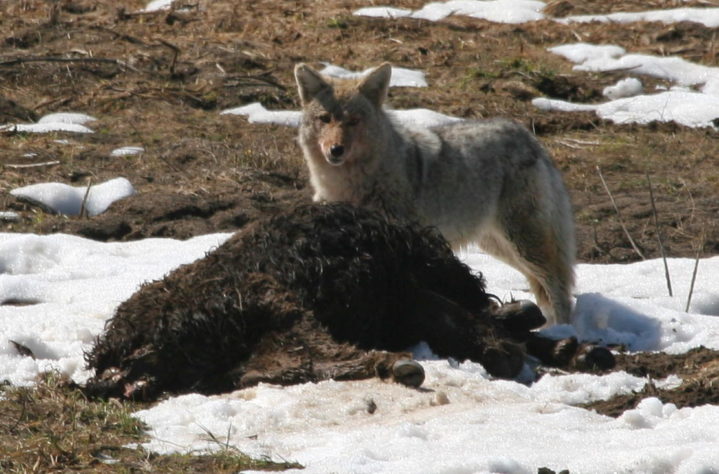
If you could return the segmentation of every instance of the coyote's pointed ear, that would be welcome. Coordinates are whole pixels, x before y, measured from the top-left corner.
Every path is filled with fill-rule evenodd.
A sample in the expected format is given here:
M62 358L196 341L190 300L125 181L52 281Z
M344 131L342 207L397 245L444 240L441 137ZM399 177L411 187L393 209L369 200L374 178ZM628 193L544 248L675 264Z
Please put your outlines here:
M374 104L378 106L381 106L387 96L391 75L391 67L390 63L383 63L383 64L371 71L362 81L359 85L358 88L361 93Z
M299 63L295 68L294 73L300 97L303 104L309 103L320 91L331 87L323 78L320 73L303 63Z

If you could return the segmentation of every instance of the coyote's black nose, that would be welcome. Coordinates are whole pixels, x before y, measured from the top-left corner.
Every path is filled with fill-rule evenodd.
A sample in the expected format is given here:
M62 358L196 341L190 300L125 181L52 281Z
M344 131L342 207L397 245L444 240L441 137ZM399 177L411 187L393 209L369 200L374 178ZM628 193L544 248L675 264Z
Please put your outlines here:
M333 145L330 149L330 153L331 153L333 157L338 158L344 153L344 146L342 145Z

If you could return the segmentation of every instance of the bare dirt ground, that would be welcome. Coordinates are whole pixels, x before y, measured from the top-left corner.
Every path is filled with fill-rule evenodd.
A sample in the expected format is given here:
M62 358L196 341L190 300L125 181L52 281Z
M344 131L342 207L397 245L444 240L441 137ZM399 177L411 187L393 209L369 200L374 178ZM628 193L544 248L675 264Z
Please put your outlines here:
M635 408L643 398L656 397L666 403L673 403L679 408L719 403L719 354L715 351L700 347L680 356L674 356L662 353L650 353L620 354L617 358L617 365L614 370L622 370L639 377L649 377L649 382L641 391L587 404L585 408L591 409L603 414L616 417L622 414L625 410ZM681 379L680 385L670 389L658 389L654 382L669 375L678 375Z
M309 200L310 192L294 129L270 125L254 125L237 116L219 114L224 109L257 101L272 109L299 109L291 70L300 61L318 65L322 60L359 71L387 60L397 65L426 71L430 88L392 88L389 102L396 108L424 107L465 118L507 116L524 123L539 136L563 172L575 206L580 262L626 262L641 259L629 242L599 175L600 169L629 231L645 258L658 258L657 228L669 256L707 256L719 253L719 136L714 129L692 129L674 124L617 126L586 113L545 112L534 108L529 101L538 95L584 102L602 102L601 90L627 74L574 72L570 63L546 50L553 45L580 41L617 44L632 52L659 55L681 54L686 59L714 67L719 56L715 30L691 23L667 25L653 23L562 25L549 20L519 25L496 24L464 17L452 17L437 23L409 19L391 20L354 17L351 12L371 2L341 0L176 1L175 9L142 14L145 1L42 0L7 0L0 3L0 123L32 122L44 114L59 111L85 112L99 119L89 125L96 131L90 135L0 133L0 209L20 212L21 222L0 222L0 232L67 232L102 240L123 240L154 236L185 238L202 233L233 230L288 203ZM15 199L7 191L22 185L54 181L81 186L120 176L129 179L139 193L113 205L107 213L90 219L52 215ZM676 6L670 1L578 2L561 0L548 4L552 15L629 11ZM129 145L145 147L143 155L110 157L111 149ZM647 176L652 180L659 224L655 227ZM419 8L424 1L408 0L392 2L396 7ZM657 378L680 366L657 363ZM656 79L642 78L647 89L667 83ZM649 370L656 365L650 356L636 364Z

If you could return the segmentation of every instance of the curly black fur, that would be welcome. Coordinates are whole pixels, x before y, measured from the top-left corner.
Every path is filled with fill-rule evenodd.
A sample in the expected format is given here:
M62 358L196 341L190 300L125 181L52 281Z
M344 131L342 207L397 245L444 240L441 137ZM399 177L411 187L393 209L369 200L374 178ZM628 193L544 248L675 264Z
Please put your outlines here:
M392 223L370 211L339 204L301 206L274 217L251 224L201 260L181 267L160 281L147 284L121 305L85 359L96 375L86 384L89 394L153 399L162 392L198 391L211 394L265 381L286 384L329 378L346 379L388 375L390 363L408 355L399 352L424 339L439 355L480 361L499 376L514 376L523 363L519 348L507 342L503 330L490 315L491 302L484 289L484 281L454 256L447 243L435 230Z

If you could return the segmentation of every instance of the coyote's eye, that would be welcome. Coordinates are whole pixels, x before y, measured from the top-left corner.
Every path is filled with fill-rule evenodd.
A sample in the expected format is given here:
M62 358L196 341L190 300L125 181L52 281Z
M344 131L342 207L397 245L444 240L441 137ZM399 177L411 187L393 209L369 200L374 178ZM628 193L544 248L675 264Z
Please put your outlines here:
M329 113L325 113L318 116L318 120L325 124L330 122L331 120L331 116Z
M359 124L360 120L360 118L356 116L353 116L348 118L347 122L346 122L348 126L354 126Z

